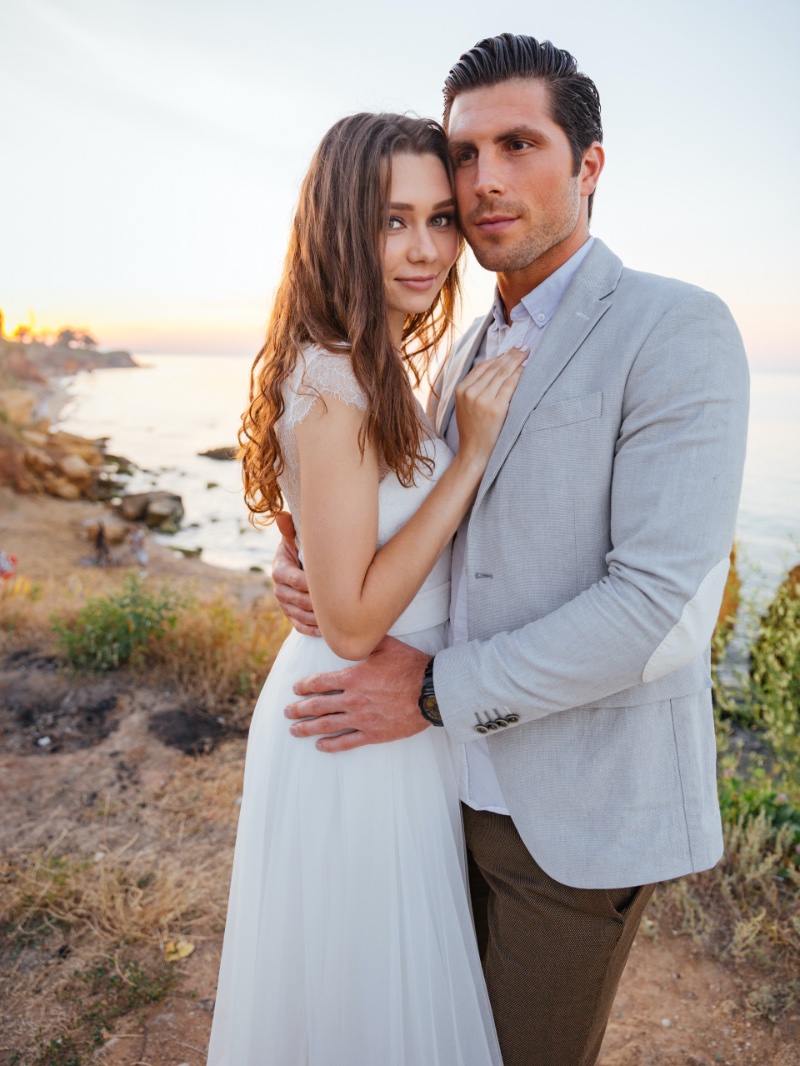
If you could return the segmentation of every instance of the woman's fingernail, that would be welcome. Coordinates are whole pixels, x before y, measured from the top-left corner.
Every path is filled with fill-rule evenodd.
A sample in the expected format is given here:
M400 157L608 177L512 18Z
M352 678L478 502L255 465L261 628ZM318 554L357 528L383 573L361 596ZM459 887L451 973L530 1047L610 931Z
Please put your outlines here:
M298 728L296 725L292 725L294 726L291 726L289 731L292 736L296 737L300 734L298 732Z
M522 352L529 353L531 348L527 345L524 344L519 346L519 351Z

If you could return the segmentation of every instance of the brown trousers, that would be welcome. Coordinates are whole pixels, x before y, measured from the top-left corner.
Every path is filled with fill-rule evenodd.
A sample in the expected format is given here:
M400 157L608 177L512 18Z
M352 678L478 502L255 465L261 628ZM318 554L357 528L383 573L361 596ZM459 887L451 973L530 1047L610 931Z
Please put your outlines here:
M572 888L556 882L539 867L523 843L510 817L463 807L470 871L470 886L477 936L505 1066L592 1066L597 1060L617 987L645 907L653 891L654 885L610 890Z

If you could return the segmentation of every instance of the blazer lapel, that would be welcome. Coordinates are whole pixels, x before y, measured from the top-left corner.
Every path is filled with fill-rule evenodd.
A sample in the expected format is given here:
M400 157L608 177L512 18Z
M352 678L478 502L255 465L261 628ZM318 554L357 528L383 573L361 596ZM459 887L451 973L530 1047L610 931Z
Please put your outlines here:
M471 339L465 338L464 343L455 347L449 358L443 374L442 395L438 407L435 422L436 433L440 438L444 437L455 407L455 390L471 368L479 348L492 320L491 309Z
M494 480L532 410L536 408L549 388L567 365L613 302L608 298L616 286L622 267L621 262L601 241L597 240L578 271L546 329L540 344L531 357L514 394L505 423L492 454L473 506L474 515L486 492Z

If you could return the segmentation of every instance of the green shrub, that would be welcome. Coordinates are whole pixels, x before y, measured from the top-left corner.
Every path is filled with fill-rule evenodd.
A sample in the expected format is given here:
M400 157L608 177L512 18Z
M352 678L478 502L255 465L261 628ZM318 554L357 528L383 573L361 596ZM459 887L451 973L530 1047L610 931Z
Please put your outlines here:
M759 622L757 637L751 648L750 665L750 693L754 720L765 729L770 742L778 757L795 765L800 752L800 567L796 567L789 574Z
M719 800L723 823L727 826L737 825L743 827L756 818L761 818L773 844L779 837L785 850L784 865L800 868L800 810L761 766L749 769L746 776L740 774L736 768L728 767L721 776L718 783Z
M77 669L101 672L116 669L132 660L145 649L150 642L161 638L168 627L175 626L180 602L176 593L170 588L150 589L137 577L131 576L126 581L122 591L114 596L91 598L71 621L53 618L52 623L59 649L71 665Z

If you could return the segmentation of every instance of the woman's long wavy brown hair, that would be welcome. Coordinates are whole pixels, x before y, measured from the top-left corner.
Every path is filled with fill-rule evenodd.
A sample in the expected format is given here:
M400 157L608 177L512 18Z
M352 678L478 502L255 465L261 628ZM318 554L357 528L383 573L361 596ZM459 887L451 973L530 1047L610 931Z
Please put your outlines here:
M390 340L382 263L391 180L391 162L393 154L436 155L442 162L452 182L452 170L444 132L437 122L398 115L361 113L340 120L328 131L316 152L302 186L284 266L263 345L254 362L250 378L250 403L243 415L239 437L246 501L254 524L269 524L284 507L279 481L284 462L275 427L284 410L283 388L304 348L312 344L327 348L347 346L356 378L365 393L367 408L359 442L363 454L368 439L375 443L385 463L406 487L413 483L415 472L431 465L421 447L424 434L411 384L419 385L435 351L452 326L459 293L458 261L452 268L438 298L426 313L409 316L404 327L402 352L398 354Z

